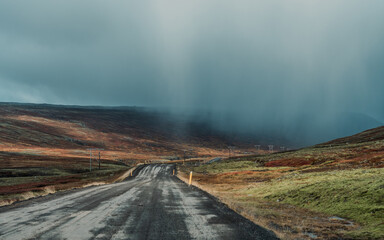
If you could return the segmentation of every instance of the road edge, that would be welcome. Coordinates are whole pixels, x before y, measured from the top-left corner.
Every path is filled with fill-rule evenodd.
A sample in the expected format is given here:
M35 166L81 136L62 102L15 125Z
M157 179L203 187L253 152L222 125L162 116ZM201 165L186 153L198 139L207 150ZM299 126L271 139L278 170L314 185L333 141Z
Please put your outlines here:
M214 201L218 204L220 208L224 207L232 211L244 220L254 225L256 229L262 230L267 232L269 233L271 238L280 239L277 234L277 233L272 230L273 229L265 228L265 227L258 224L249 217L246 215L233 208L228 204L223 201L218 197L214 194L214 191L211 191L205 188L201 185L197 183L192 181L192 184L189 186L194 189L201 192L208 197ZM187 185L189 185L189 181L188 174L177 169L175 176L176 178L177 179Z
M4 202L0 205L0 209L2 208L9 207L15 205L21 204L24 202L42 198L50 196L60 195L61 194L65 194L72 191L73 192L78 190L82 190L88 188L104 185L117 183L122 182L130 178L130 173L132 172L135 177L135 172L137 175L137 170L139 170L146 165L138 165L134 167L129 169L128 170L117 177L109 181L96 181L83 184L83 185L70 188L62 190L54 191L45 191L37 192L32 195L21 200L16 200L12 199L6 202ZM45 187L50 190L51 185ZM27 193L29 192L25 192L25 194Z

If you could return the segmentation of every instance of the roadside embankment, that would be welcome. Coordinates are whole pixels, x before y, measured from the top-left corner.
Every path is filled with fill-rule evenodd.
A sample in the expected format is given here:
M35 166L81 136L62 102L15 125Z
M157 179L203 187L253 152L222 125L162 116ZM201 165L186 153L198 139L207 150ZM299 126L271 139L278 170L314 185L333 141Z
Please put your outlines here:
M0 178L0 206L8 205L18 201L22 201L33 198L55 193L59 191L65 191L74 189L120 182L130 176L131 172L134 172L137 167L131 168L123 165L105 164L101 170L96 169L92 172L82 169L75 170L73 169L52 169L40 168L8 169L2 170L3 172L8 171L10 176Z
M384 178L384 168L336 168L325 170L312 165L301 167L265 167L273 163L265 164L261 161L239 160L231 160L198 166L179 166L178 177L188 184L189 172L193 170L193 179L192 184L211 194L237 212L259 225L272 230L282 239L370 239L384 239Z

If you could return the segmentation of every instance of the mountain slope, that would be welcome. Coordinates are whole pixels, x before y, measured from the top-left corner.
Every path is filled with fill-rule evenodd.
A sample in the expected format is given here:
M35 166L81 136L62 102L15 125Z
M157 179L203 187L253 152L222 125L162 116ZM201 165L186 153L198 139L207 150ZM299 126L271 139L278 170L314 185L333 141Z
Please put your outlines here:
M60 106L52 105L19 104L0 104L0 151L47 156L54 156L88 158L88 148L103 148L103 158L111 160L137 160L142 161L170 156L177 157L183 156L186 149L188 156L202 157L224 155L226 154L228 145L237 145L239 148L253 146L249 139L235 138L216 131L203 122L187 117L174 115L143 108L129 107L117 107L113 108L99 107Z
M326 239L384 239L384 226L383 222L384 206L384 127L377 127L357 134L299 150L262 155L233 157L217 162L196 167L188 166L181 169L186 177L189 172L193 171L195 184L216 196L236 210L261 225L274 231L281 237L285 239L309 239L313 238Z

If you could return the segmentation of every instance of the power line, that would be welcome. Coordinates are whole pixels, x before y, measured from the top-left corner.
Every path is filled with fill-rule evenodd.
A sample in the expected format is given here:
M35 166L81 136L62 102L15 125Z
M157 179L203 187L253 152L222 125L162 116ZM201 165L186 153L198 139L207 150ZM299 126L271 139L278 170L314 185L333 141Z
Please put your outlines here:
M90 173L92 170L92 166L93 152L91 151L99 151L98 156L99 157L98 161L99 169L100 169L101 160L101 156L100 151L104 150L105 149L97 148L90 148L86 150L90 151Z
M254 145L256 149L257 152L261 151L260 150L261 145Z
M237 147L234 146L227 146L227 147L229 151L228 153L230 158L232 152L232 155L234 153L234 149Z
M275 145L268 145L269 149L269 152L273 152L274 146Z

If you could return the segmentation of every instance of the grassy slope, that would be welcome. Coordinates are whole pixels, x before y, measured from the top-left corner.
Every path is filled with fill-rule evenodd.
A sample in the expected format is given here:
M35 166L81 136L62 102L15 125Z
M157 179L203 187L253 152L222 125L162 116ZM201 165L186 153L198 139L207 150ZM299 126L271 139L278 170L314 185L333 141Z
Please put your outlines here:
M221 162L195 167L185 167L185 171L195 171L194 177L195 183L217 196L237 210L265 227L275 230L282 238L292 239L297 237L308 238L315 236L322 238L327 238L384 239L384 128L377 128L348 138L344 138L320 145L291 152L273 154L260 156L232 158ZM335 218L331 216L336 216L344 219Z
M0 204L4 204L53 191L82 186L97 181L112 181L115 175L122 173L129 167L150 159L159 159L164 156L184 155L183 149L192 149L190 155L199 156L215 156L222 153L216 149L224 143L221 135L210 135L210 131L195 131L199 123L190 123L183 119L174 119L166 115L138 108L95 108L28 104L0 104ZM88 148L103 148L102 155L102 169L89 173L89 153ZM185 125L190 129L189 133L185 133ZM127 166L119 165L117 161L124 162Z
M87 147L104 148L103 158L112 160L119 159L129 159L144 160L160 158L164 156L182 156L185 149L189 149L189 155L198 156L218 156L225 155L228 142L231 138L220 133L205 124L186 117L179 117L169 114L161 113L139 108L98 108L44 105L24 105L0 104L0 151L13 152L21 152L25 151L38 154L51 156L56 154L74 157L82 157L87 156ZM244 145L246 141L241 140L233 143L239 146Z
M110 183L126 172L130 167L112 162L107 163L103 163L101 170L95 168L92 172L89 172L89 168L85 168L81 165L64 168L50 167L37 167L15 168L6 168L0 170L0 206L10 204L16 201L28 199L33 197L40 196L59 191L65 190L97 184Z

